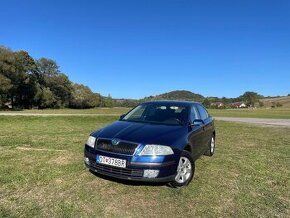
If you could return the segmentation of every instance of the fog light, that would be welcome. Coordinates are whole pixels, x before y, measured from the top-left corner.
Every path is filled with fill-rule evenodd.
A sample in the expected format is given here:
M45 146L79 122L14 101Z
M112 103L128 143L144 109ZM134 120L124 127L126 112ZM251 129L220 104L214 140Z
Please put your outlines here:
M143 177L152 178L156 178L158 176L159 172L159 170L151 170L147 169L149 170L144 170L144 172Z
M85 157L84 160L84 161L87 165L91 165L90 164L89 158Z

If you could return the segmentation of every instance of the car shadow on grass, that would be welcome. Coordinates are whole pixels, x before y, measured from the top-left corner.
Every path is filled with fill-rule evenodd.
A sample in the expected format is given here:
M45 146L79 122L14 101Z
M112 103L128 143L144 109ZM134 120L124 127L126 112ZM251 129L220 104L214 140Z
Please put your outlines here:
M114 182L119 183L130 186L168 186L168 183L162 182L158 182L158 183L138 181L128 180L122 179L111 177L104 175L98 173L91 170L89 170L91 173L97 177L110 181Z

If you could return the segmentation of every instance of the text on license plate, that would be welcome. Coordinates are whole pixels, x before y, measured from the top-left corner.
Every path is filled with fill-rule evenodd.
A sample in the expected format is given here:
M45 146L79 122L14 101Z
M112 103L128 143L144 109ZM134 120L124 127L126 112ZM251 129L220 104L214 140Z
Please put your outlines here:
M115 158L103 156L101 155L97 155L96 158L96 162L99 163L107 165L119 167L124 168L126 168L126 160L122 159Z

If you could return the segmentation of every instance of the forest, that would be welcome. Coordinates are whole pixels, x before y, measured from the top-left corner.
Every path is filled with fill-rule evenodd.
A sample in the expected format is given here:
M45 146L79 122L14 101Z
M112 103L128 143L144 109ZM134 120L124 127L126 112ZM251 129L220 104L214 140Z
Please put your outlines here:
M28 52L22 50L20 51L13 51L4 47L0 47L0 108L24 109L37 108L41 109L48 108L62 108L66 107L73 108L112 107L111 106L119 104L109 96L105 98L98 93L93 93L90 88L84 85L72 82L66 74L60 71L58 64L54 60L47 58L34 59ZM122 102L124 105L126 102Z

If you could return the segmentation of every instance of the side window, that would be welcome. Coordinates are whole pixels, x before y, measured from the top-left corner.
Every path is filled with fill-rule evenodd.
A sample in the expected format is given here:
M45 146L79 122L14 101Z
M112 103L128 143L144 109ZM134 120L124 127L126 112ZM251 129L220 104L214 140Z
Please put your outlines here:
M208 113L204 108L203 106L199 105L197 105L198 110L200 114L202 120L204 120L208 118L209 117Z
M196 119L200 119L200 117L196 107L194 106L192 106L191 109L191 121L194 121Z

